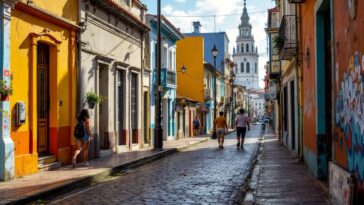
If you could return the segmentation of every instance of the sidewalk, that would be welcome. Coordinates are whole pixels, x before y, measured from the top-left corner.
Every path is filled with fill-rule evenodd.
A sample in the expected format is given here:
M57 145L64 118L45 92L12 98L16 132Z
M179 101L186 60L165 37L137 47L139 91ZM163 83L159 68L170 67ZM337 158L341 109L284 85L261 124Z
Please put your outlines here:
M41 172L37 174L32 175L5 182L0 182L0 204L22 204L56 195L69 192L78 188L84 187L97 182L118 171L132 169L158 159L165 156L209 140L210 135L202 136L171 141L164 141L164 151L150 151L151 148L137 151L132 151L97 159L89 161L90 165L86 167L79 164L76 169L72 169L71 165L62 167L57 170Z
M289 205L298 204L313 205L324 204L328 204L328 196L309 172L303 163L297 161L292 155L287 148L283 146L278 142L277 137L273 132L271 127L267 126L267 128L262 145L262 152L259 157L259 160L254 170L250 184L251 191L246 194L245 200L245 204L257 204L261 205L270 204L285 204Z

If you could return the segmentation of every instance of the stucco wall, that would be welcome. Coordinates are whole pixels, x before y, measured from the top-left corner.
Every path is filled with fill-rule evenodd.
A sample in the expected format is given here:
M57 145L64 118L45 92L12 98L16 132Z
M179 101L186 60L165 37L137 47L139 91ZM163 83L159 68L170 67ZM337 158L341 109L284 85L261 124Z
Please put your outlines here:
M178 73L177 84L177 96L181 96L189 98L195 100L199 102L204 102L204 85L203 81L204 75L203 54L203 37L189 37L182 40L177 41L177 68L181 68L184 64L187 68L186 74Z
M316 143L317 145L316 134L316 113L317 107L316 102L316 98L315 67L315 49L314 8L315 1L311 0L312 1L306 1L304 5L302 3L301 12L306 15L302 16L301 31L301 47L304 51L308 50L309 54L306 56L306 60L302 60L302 74L303 78L302 85L302 100L303 104L302 123L303 136L304 152L304 159L306 163L312 172L316 174L317 164L317 150Z

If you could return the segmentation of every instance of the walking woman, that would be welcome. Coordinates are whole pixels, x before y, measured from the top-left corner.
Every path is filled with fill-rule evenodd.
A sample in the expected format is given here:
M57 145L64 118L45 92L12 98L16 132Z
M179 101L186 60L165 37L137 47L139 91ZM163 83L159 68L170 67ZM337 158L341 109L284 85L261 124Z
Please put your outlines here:
M77 124L75 130L75 136L77 147L77 148L72 158L72 165L74 169L76 166L76 159L83 147L84 161L84 165L88 166L89 165L88 160L88 152L89 142L93 140L93 136L91 134L90 127L90 123L89 121L90 117L87 109L83 109L80 113L77 119Z

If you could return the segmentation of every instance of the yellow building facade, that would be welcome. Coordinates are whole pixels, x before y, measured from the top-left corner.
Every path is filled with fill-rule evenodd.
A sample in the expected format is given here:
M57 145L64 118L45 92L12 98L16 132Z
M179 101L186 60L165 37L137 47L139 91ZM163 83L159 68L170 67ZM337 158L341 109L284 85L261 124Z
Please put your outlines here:
M13 94L10 98L11 120L11 137L14 141L15 153L15 176L22 176L38 172L38 159L42 156L54 156L59 163L66 164L70 163L71 159L73 139L73 127L76 115L76 56L77 46L76 41L78 17L78 1L68 0L35 0L30 4L25 0L17 2L11 14L11 74L13 89ZM18 108L25 104L25 118L22 122L18 120L22 114Z
M203 37L200 36L196 37L188 37L181 40L177 41L176 45L177 47L177 54L176 59L177 71L184 66L187 68L187 72L185 73L178 72L177 77L177 95L200 103L204 103L204 41Z

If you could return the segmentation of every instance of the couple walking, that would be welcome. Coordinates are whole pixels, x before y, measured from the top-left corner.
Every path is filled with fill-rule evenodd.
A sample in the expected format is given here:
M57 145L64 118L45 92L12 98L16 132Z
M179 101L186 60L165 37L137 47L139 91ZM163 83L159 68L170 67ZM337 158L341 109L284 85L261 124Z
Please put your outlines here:
M245 109L241 109L239 112L238 116L237 116L235 124L236 124L237 136L237 149L243 148L244 141L247 128L250 129L249 118L245 113ZM216 133L218 138L219 148L225 148L223 147L224 141L224 136L228 128L225 117L223 116L224 114L223 112L219 112L219 117L217 117L215 122L216 124Z

